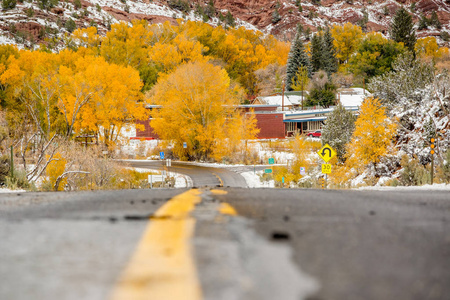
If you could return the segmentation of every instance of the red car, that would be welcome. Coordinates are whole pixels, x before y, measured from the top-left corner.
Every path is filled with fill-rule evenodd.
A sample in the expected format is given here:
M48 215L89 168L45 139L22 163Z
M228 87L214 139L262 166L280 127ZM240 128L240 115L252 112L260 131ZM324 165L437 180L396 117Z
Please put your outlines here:
M321 130L316 130L318 131L308 133L307 136L310 137L321 137Z

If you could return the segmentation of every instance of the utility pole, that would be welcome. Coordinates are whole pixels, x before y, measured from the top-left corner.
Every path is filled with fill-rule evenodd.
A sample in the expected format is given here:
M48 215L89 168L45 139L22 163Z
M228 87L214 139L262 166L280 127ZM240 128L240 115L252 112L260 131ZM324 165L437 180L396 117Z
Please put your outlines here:
M435 138L431 138L430 141L430 145L431 151L430 149L431 157L431 185L433 185L434 177L434 165L435 143Z
M11 154L10 152L11 156L10 167L10 173L12 179L14 176L14 158L13 151L13 147L11 144Z
M285 84L283 79L282 90L282 111L284 111L284 96Z

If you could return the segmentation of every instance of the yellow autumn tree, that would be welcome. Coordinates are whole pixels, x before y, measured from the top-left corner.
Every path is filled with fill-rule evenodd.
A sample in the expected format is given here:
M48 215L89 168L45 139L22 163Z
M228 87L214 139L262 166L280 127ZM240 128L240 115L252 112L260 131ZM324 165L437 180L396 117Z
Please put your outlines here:
M33 128L43 139L50 139L51 136L60 131L62 123L56 107L56 96L57 88L53 83L53 79L57 71L58 62L55 59L55 54L38 51L20 51L18 58L11 56L8 61L8 69L1 75L0 80L3 84L9 86L9 94L15 99L15 103L10 103L9 108L17 114L15 117L22 120L28 119ZM19 118L20 113L23 118Z
M446 47L441 47L441 49L437 43L437 42L435 37L427 37L419 39L418 39L415 46L415 50L418 55L424 58L428 58L434 60L435 60L449 54L449 49Z
M87 28L80 28L75 30L72 34L72 38L75 44L79 47L83 47L87 49L91 49L93 54L98 55L102 39L100 35L98 35L97 28L95 27L89 27Z
M150 100L153 103L162 107L152 115L151 125L162 139L172 141L174 145L174 154L183 159L206 159L212 156L218 140L223 140L226 136L225 130L227 117L232 116L236 106L239 102L238 89L231 86L230 79L224 69L202 61L200 62L191 62L180 66L172 73L159 79L152 92ZM183 143L187 143L187 149L183 149Z
M83 84L89 83L90 89L82 92L80 100L87 97L89 98L88 103L81 108L79 112L79 117L73 127L79 132L93 132L100 133L100 137L108 144L117 140L121 129L125 123L139 120L143 120L147 118L147 112L143 104L140 90L142 86L138 72L130 66L126 67L113 64L109 64L100 57L96 58L92 57L87 60L79 61L86 65L79 83L76 80L72 86L72 95L70 101L76 101L77 97L75 92L83 90Z
M361 27L354 25L350 23L346 23L343 25L336 25L331 28L331 33L334 39L333 43L336 49L336 55L341 63L346 63L350 60L351 55L355 53L363 36L363 33Z
M386 116L385 108L381 104L379 99L371 97L365 99L361 106L360 114L355 123L355 129L350 142L346 147L346 165L350 168L358 169L370 164L374 165L379 162L381 157L387 154L392 143L392 140L396 132L397 125Z
M238 110L228 117L224 127L225 137L221 139L216 140L216 145L214 149L212 157L217 161L224 160L235 163L248 163L251 159L248 146L248 140L255 139L260 130L256 126L257 121L253 112L243 114Z
M207 49L200 42L193 40L189 40L184 36L177 35L170 43L156 43L149 51L149 57L163 72L168 73L172 72L179 65L191 61L193 62L198 61L206 61L208 57L204 57L203 54Z
M48 188L56 191L60 191L64 190L64 187L67 182L67 178L61 176L64 174L67 161L60 153L56 153L53 157L47 155L47 160L50 161L47 166L46 170L47 178L45 178L43 184L48 186Z
M149 28L147 21L133 21L131 25L125 22L120 22L112 25L111 29L103 40L101 46L101 54L108 62L125 66L131 66L137 69L148 63L148 58L147 49L151 44L153 33Z

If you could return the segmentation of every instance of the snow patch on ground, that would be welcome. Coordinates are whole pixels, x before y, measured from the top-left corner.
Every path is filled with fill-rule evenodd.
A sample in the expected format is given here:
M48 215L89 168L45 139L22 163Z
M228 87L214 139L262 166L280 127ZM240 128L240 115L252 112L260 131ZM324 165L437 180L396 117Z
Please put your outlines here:
M427 184L428 185L418 186L399 186L395 187L381 186L375 186L363 187L357 188L360 190L368 190L387 191L391 191L418 190L435 190L450 191L450 184L435 184L431 185ZM449 195L449 199L450 201L450 197Z
M14 190L6 188L0 188L0 194L3 193L17 193L28 192L25 190L21 190L23 189L18 190Z
M249 172L245 172L241 173L241 177L242 175L246 181L248 187L251 188L274 188L275 186L275 182L274 180L264 181L266 182L261 182L261 178L260 176L265 172L263 171L257 171L255 172L251 171Z

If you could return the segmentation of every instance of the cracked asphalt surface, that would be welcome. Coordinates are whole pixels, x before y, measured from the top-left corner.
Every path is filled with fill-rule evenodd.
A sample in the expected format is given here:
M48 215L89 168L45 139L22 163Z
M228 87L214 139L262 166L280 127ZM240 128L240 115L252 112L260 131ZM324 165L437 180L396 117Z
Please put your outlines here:
M450 299L450 194L446 191L369 191L223 188L223 193L214 194L205 189L202 198L192 214L196 221L195 236L191 242L204 299L276 299L301 299L314 300L365 299ZM1 194L0 202L0 299L107 299L122 270L128 261L152 215L167 201L186 190L157 189L66 193L35 193ZM224 216L217 212L222 202L228 203L236 210L237 216Z

